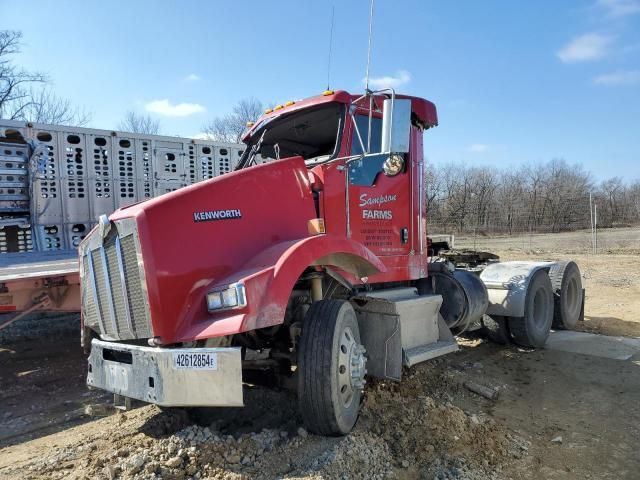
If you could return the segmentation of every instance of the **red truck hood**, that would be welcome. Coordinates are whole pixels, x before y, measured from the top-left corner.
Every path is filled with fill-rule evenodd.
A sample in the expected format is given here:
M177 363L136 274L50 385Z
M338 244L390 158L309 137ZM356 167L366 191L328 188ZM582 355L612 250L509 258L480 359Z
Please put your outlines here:
M135 217L142 250L154 334L168 340L177 338L181 332L198 322L211 322L211 315L207 312L205 297L210 288L243 269L244 265L264 250L276 244L308 236L308 221L316 216L308 173L302 157L294 157L245 169L211 179L117 211L111 216L111 220Z

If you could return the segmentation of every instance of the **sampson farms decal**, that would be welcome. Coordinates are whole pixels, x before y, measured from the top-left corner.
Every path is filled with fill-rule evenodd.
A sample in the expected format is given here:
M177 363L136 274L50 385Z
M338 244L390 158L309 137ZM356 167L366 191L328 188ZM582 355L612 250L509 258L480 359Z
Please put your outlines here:
M381 220L393 220L393 213L391 210L377 209L374 207L381 207L385 204L397 201L397 195L385 195L374 197L369 197L366 193L360 194L360 201L359 205L362 209L362 219Z

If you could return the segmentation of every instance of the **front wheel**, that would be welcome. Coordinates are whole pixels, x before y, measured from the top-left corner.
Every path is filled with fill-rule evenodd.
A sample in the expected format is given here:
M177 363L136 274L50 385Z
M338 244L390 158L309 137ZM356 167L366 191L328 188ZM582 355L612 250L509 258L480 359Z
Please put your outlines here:
M350 432L357 421L364 382L366 357L364 348L360 343L359 327L354 309L347 301L328 299L315 302L307 313L304 321L298 354L298 394L300 411L306 427L310 432L322 435L344 435Z

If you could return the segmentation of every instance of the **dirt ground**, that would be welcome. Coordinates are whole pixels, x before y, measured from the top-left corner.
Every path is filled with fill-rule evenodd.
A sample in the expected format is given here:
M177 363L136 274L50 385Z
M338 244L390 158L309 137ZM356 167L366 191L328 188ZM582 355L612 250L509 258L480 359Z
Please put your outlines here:
M85 389L86 360L79 346L77 316L53 319L32 318L0 338L0 478L133 478L202 479L280 478L517 479L638 479L640 466L640 356L619 360L546 349L537 351L495 345L480 339L462 339L460 351L407 370L401 383L370 382L366 388L363 411L354 432L346 438L318 438L301 429L293 394L246 386L246 408L213 410L196 425L184 411L163 411L147 404L121 414L109 408L109 396ZM613 238L610 254L588 255L578 246L571 256L580 265L587 296L582 330L607 335L640 336L640 282L639 231L619 233L618 239L638 235L638 242L622 245ZM551 237L548 249L531 250L516 239L497 252L505 259L564 259L572 241ZM470 380L497 389L498 397L492 401L469 391L464 385Z

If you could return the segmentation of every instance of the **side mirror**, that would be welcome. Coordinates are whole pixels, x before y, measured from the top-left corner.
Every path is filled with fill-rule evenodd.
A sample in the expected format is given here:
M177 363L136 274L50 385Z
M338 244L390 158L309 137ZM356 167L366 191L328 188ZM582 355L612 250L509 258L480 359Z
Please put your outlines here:
M411 100L407 99L399 99L385 99L383 103L382 135L381 144L381 153L387 154L400 153L409 153L411 119Z

